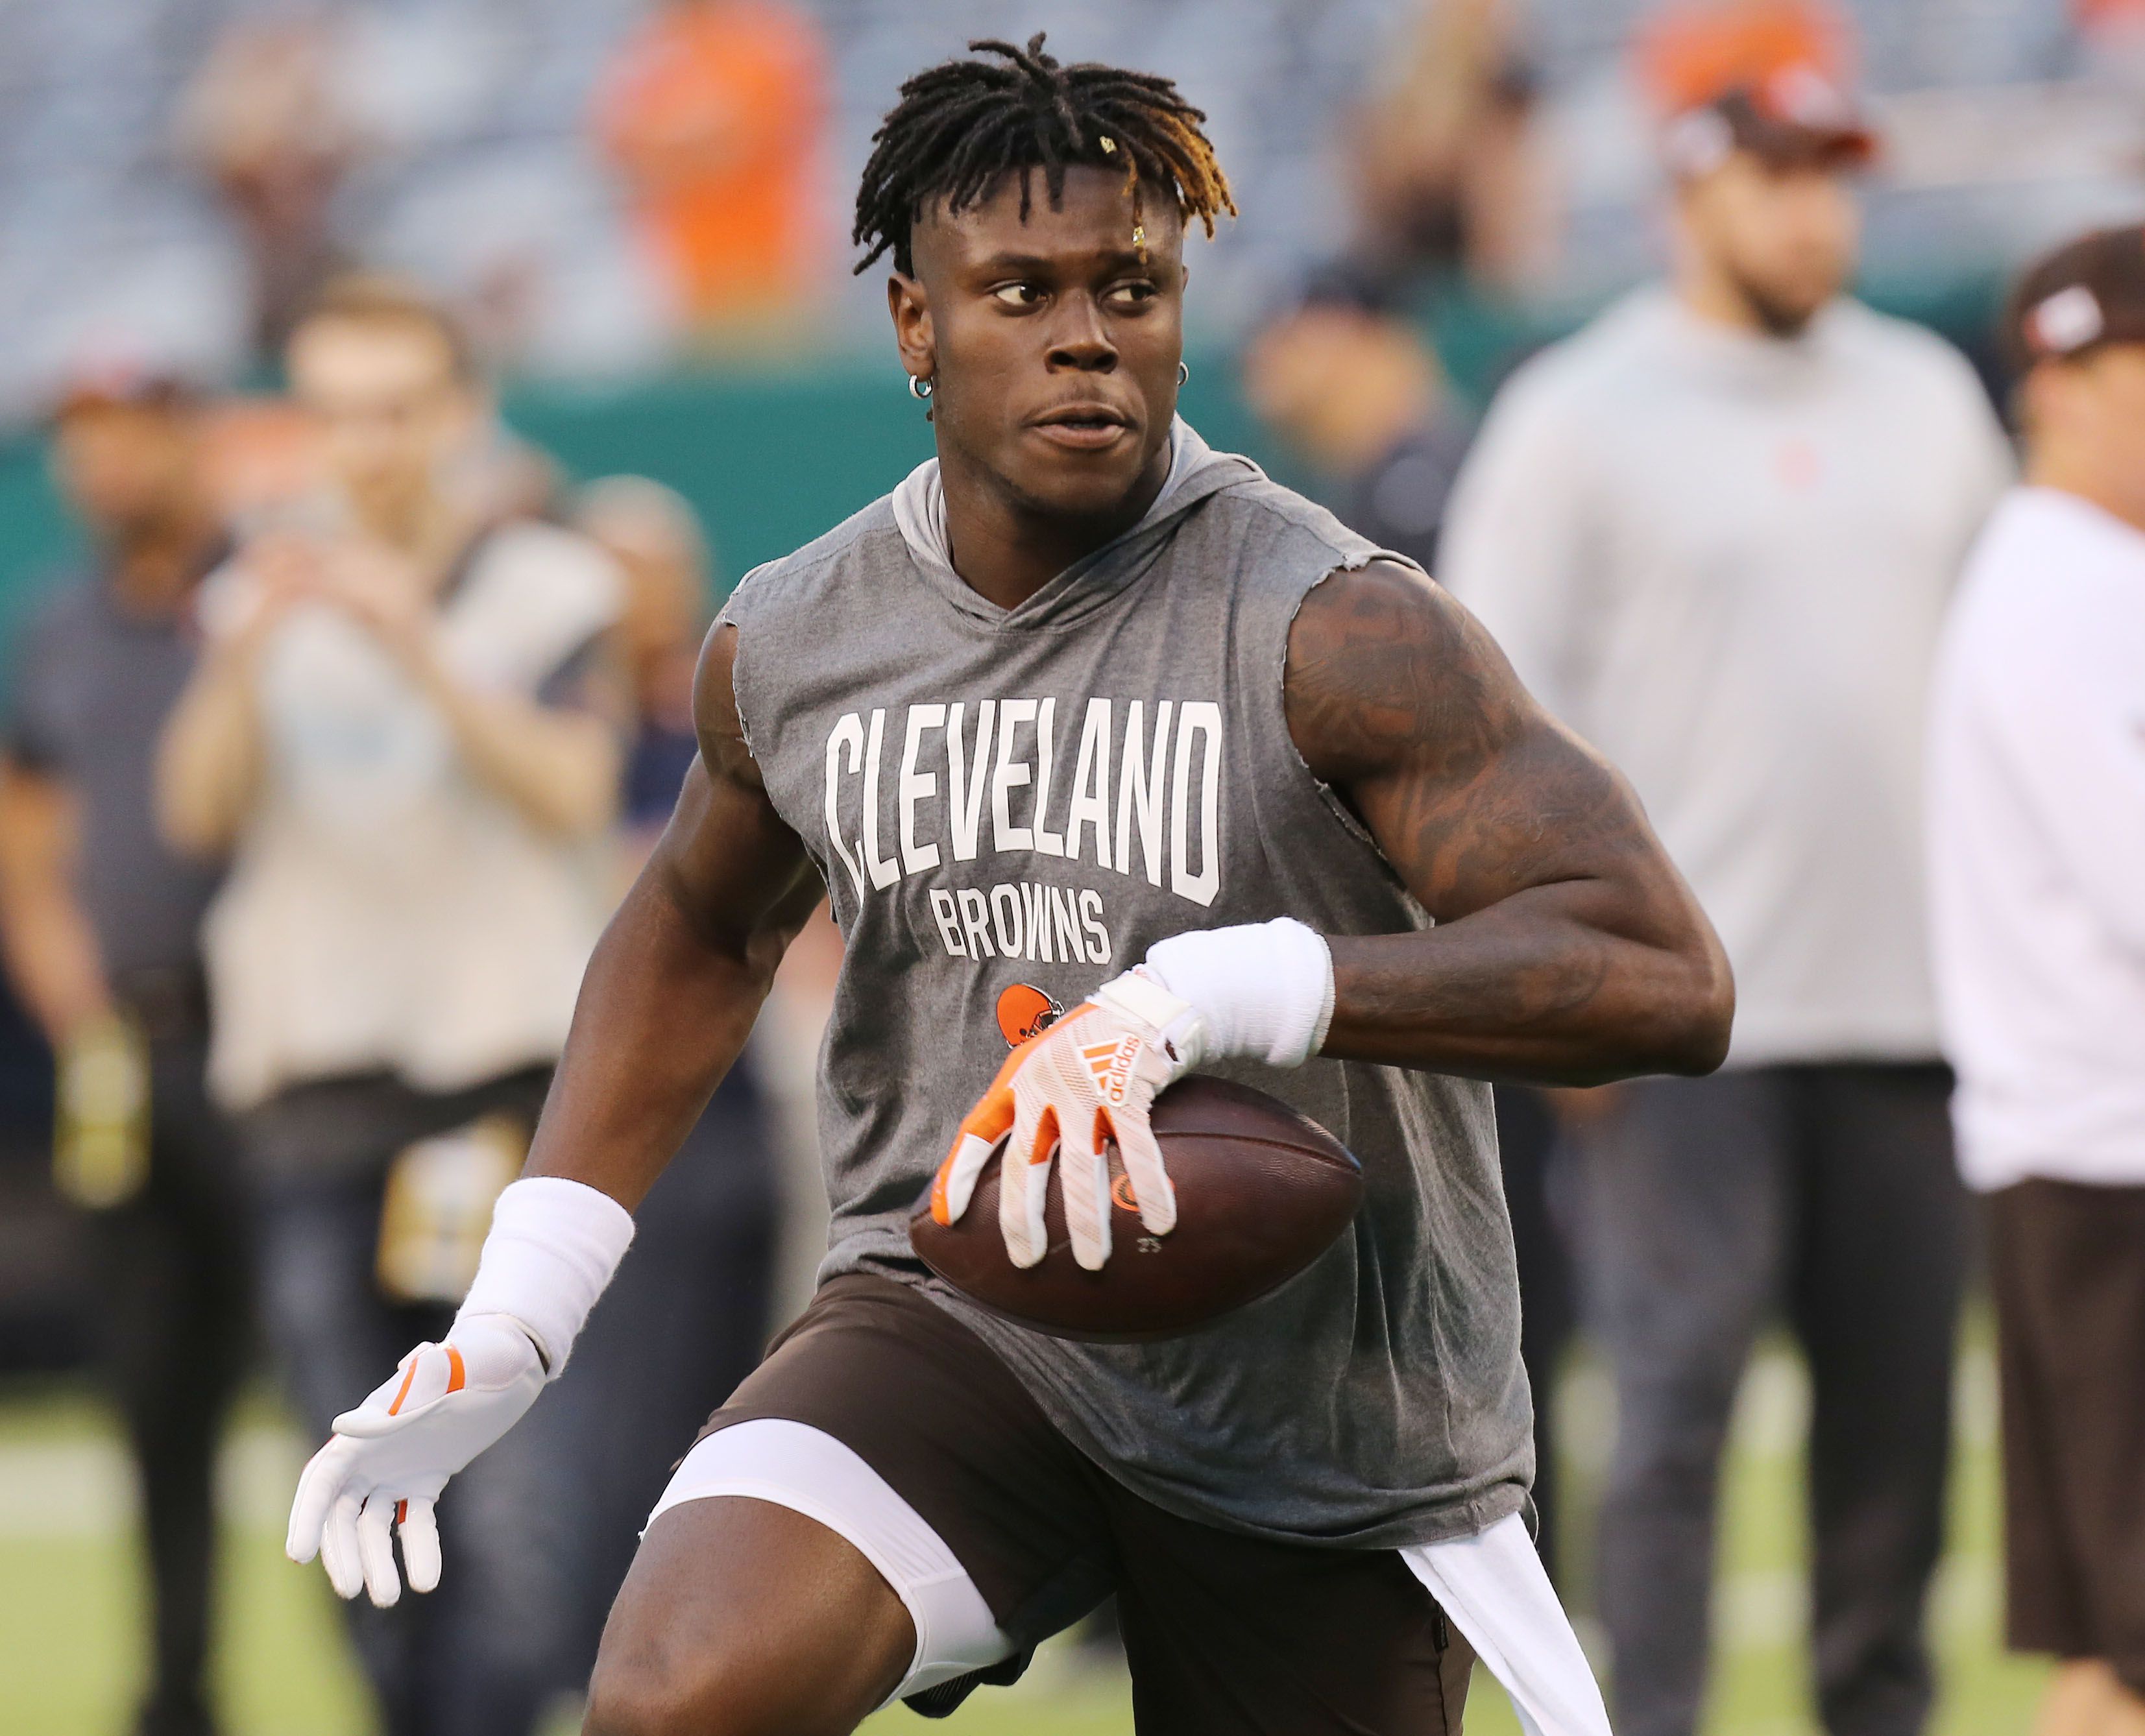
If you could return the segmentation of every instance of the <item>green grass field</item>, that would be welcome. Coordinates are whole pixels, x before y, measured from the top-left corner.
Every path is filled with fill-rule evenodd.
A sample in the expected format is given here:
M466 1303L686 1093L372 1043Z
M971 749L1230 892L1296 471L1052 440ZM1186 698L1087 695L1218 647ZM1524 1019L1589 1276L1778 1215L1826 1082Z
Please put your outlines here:
M121 1736L138 1681L137 1592L127 1473L100 1409L72 1389L36 1388L0 1396L0 1736ZM1755 1361L1742 1400L1728 1481L1716 1619L1719 1647L1707 1736L1797 1736L1814 1728L1804 1674L1799 1443L1807 1400L1797 1364L1775 1347ZM329 1594L318 1570L294 1569L279 1554L283 1513L298 1460L297 1445L263 1405L251 1409L223 1467L231 1522L223 1577L224 1634L217 1673L231 1736L364 1736L371 1727L362 1688L341 1644ZM1935 1736L2011 1736L2027 1729L2043 1671L2000 1650L1993 1370L1979 1332L1963 1355L1949 1548L1931 1613L1943 1672ZM933 1727L897 1709L868 1726L878 1736L933 1729L968 1736L1122 1736L1132 1726L1122 1677L1047 1651L1018 1689L981 1693L954 1719ZM1598 1371L1579 1367L1567 1386L1575 1510L1588 1506L1613 1425L1613 1405ZM1470 1713L1475 1736L1516 1736L1503 1693L1479 1673ZM1575 1512L1572 1542L1580 1557L1576 1605L1585 1606L1584 1517ZM574 1729L570 1709L561 1709L560 1732Z

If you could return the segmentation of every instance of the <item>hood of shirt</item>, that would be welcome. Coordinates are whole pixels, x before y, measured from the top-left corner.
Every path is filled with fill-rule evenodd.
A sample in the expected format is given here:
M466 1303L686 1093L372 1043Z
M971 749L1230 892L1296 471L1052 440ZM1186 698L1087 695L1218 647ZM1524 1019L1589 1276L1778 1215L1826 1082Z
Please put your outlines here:
M953 566L939 464L935 457L918 466L892 494L891 505L897 525L922 578L954 607L978 619L1011 628L1064 624L1100 606L1143 574L1187 514L1222 490L1264 480L1264 473L1247 457L1215 451L1181 416L1172 422L1170 466L1163 487L1137 524L1061 572L1014 609L1008 610L987 599L961 578Z

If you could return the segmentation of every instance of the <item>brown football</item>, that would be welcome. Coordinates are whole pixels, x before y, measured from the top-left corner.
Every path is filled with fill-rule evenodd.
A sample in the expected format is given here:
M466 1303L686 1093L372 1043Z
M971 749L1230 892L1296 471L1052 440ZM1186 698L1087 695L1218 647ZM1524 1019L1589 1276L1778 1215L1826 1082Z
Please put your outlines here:
M1112 1181L1112 1256L1100 1271L1084 1271L1072 1257L1058 1177L1052 1176L1048 1197L1048 1252L1036 1267L1019 1270L1008 1258L998 1226L998 1157L988 1162L963 1218L948 1227L931 1219L928 1191L911 1219L916 1254L939 1276L988 1308L1056 1336L1102 1341L1159 1338L1184 1332L1265 1295L1311 1264L1348 1226L1363 1199L1364 1179L1356 1158L1324 1127L1268 1095L1240 1084L1197 1075L1181 1080L1157 1097L1151 1117L1177 1195L1177 1223L1164 1237L1143 1230L1114 1144L1107 1151Z

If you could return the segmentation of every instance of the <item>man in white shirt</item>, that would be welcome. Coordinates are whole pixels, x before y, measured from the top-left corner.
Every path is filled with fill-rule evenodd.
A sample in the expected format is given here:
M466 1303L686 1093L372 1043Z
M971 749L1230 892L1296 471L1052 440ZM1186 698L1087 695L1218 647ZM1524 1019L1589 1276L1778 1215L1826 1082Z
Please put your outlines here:
M1710 64L1715 84L1682 90L1664 137L1675 190L1675 270L1521 370L1492 406L1450 509L1441 576L1492 631L1531 690L1626 772L1722 936L1737 976L1739 1007L1728 1068L1713 1079L1632 1084L1588 1142L1589 1201L1577 1223L1594 1311L1618 1381L1620 1430L1603 1512L1600 1601L1615 1649L1617 1724L1626 1736L1691 1736L1704 1695L1718 1468L1734 1394L1754 1336L1784 1309L1813 1373L1814 1634L1819 1708L1831 1736L1913 1736L1931 1699L1923 1604L1940 1541L1953 1338L1966 1236L1925 960L1919 839L1924 686L1943 607L1966 549L2008 471L2001 433L1969 368L1938 339L1840 296L1854 258L1855 211L1845 177L1872 149L1812 31L1810 42L1768 64Z
M1935 683L1929 830L1934 962L1947 1042L1960 1077L1954 1109L1962 1171L1987 1198L1991 1275L1998 1314L2004 1458L2008 1640L2063 1659L2043 1706L2038 1736L2139 1736L2145 1726L2145 227L2098 231L2058 250L2025 275L2009 321L2028 450L2027 483L2006 497L1977 546L1946 632Z
M204 931L213 1022L209 1082L235 1116L262 1204L262 1311L298 1408L318 1435L408 1337L440 1335L470 1279L493 1199L520 1167L570 1019L578 981L615 896L610 832L617 811L626 704L608 645L623 598L615 563L588 539L501 508L482 384L452 319L400 284L356 278L331 287L294 331L287 358L294 395L317 428L326 484L207 581L200 611L206 648L163 739L158 807L172 843L231 864ZM578 1637L562 1417L554 1406L449 1512L464 1569L440 1600L353 1614L353 1631L391 1736L528 1736Z

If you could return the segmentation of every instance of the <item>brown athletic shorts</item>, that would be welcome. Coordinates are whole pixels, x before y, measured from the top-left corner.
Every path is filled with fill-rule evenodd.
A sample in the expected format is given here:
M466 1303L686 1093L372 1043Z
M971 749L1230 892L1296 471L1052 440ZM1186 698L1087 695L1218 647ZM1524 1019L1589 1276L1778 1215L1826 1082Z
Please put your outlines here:
M854 1273L829 1281L703 1432L767 1417L816 1427L854 1450L939 1534L1018 1650L1007 1664L912 1698L917 1710L943 1716L977 1683L1014 1680L1035 1644L1117 1593L1139 1729L1178 1736L1457 1736L1473 1654L1396 1552L1295 1546L1227 1532L1171 1515L1122 1488L1066 1441L992 1350L916 1291L885 1277Z
M2145 1695L2145 1187L2088 1185L2035 1178L1989 1196L1990 1266L1998 1320L2003 1458L2008 1641L2015 1649L2106 1661L2132 1690Z

